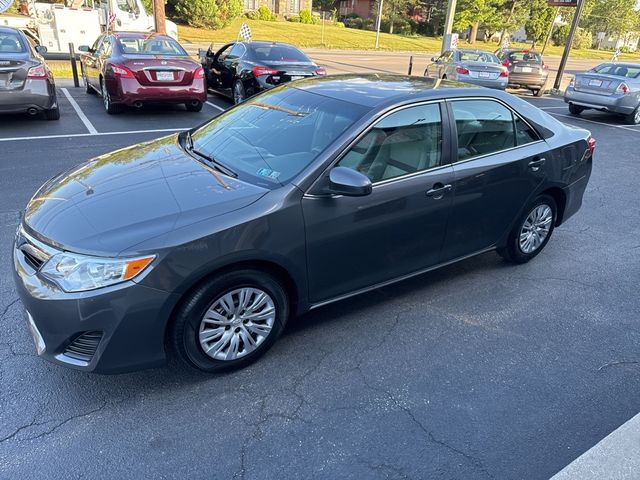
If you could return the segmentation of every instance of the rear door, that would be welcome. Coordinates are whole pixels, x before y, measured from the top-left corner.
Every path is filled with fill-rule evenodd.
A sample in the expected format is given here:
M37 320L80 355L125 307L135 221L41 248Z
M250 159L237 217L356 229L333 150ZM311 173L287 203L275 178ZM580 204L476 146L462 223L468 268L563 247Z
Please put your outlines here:
M493 99L464 99L448 101L450 114L453 119L453 134L457 156L453 164L455 178L452 214L443 248L443 261L452 260L491 247L497 243L510 227L541 183L545 180L550 164L547 145L525 121L505 105Z
M354 169L368 176L373 184L372 194L362 197L305 195L302 202L307 240L307 253L310 297L313 302L319 302L403 276L437 264L452 203L453 170L449 163L448 128L443 128L442 118L446 118L446 112L439 103L429 103L400 109L386 116L365 133L342 156L337 165Z
M23 90L28 74L29 69L37 63L30 58L30 49L26 42L19 33L3 29L0 33L0 93L4 93L3 97L14 91Z

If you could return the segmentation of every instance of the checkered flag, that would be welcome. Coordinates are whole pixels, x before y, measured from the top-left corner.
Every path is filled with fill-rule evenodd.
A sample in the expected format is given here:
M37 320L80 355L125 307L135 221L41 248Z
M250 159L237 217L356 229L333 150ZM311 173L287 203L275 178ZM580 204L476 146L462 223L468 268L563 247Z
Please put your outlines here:
M250 42L252 36L250 27L245 23L243 23L240 28L239 35L244 41L246 41Z

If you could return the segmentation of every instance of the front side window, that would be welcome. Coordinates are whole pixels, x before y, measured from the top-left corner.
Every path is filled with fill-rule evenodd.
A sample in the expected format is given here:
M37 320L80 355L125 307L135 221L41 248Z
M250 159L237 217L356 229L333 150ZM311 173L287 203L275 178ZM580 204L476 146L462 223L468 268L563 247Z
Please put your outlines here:
M516 146L513 117L509 109L497 102L489 100L467 100L451 102L457 129L458 143L458 160L464 160L505 150Z
M368 131L366 135L339 161L338 165L351 168L368 176L373 183L427 170L442 165L442 125L439 104L428 104L403 109L384 118Z
M224 113L198 129L192 134L194 149L211 157L230 168L247 181L272 188L285 184L305 169L335 140L369 110L365 107L297 89L291 88L259 95Z
M230 60L240 58L243 56L246 51L246 46L242 43L238 43L234 44L229 53L227 57Z

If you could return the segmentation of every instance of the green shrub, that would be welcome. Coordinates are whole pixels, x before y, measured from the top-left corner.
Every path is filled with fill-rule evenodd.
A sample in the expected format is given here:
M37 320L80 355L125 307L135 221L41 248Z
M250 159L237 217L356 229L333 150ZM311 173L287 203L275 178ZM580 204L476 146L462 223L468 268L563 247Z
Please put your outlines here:
M304 9L299 12L300 23L307 24L313 24L318 22L314 19L314 18L310 10L306 10Z
M580 27L575 33L572 45L572 49L590 48L592 47L593 37L591 32ZM570 29L569 25L564 25L556 29L552 35L553 42L556 45L564 46L567 41Z
M267 6L263 5L264 6L260 6L256 12L258 13L258 20L269 21L276 21L276 15L272 13L270 9Z
M296 16L287 17L287 21L295 23L300 23L301 21L300 17L296 15Z
M218 29L226 26L242 14L244 4L242 0L177 0L175 3L175 11L181 20L194 27L201 28L205 28Z

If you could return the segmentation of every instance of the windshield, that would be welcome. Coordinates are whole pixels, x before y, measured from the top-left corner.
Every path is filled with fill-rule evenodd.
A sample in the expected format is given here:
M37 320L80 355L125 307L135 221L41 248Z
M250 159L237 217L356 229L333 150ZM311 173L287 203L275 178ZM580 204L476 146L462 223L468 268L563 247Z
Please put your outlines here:
M26 53L26 48L19 36L19 35L13 32L0 32L0 53Z
M187 53L176 41L169 37L158 37L152 36L150 37L118 37L117 41L123 54L130 55L150 55L188 56Z
M605 74L629 78L637 78L640 74L640 65L609 64L603 64L594 68L592 71L596 73Z
M285 45L266 45L262 46L254 46L250 48L252 59L259 62L278 63L313 63L303 52L293 47Z
M219 116L192 134L194 150L212 158L228 167L246 180L272 188L286 183L314 161L326 148L368 110L364 107L293 88L288 88L258 96Z
M472 52L460 51L460 60L463 61L484 62L487 63L500 63L500 62L496 55L488 52Z

